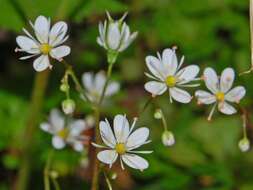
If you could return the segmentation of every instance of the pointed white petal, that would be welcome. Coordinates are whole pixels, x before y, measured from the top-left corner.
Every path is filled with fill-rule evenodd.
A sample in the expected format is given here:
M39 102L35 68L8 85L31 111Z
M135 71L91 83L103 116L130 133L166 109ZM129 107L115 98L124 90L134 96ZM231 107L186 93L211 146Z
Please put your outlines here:
M227 68L224 70L223 71L221 75L220 82L220 87L221 91L225 93L232 87L235 76L234 70L231 68Z
M107 43L110 49L115 50L117 50L120 44L121 37L119 29L118 22L113 22L115 23L110 23L108 27L107 36Z
M109 83L106 89L105 94L106 96L110 96L118 92L120 87L119 83L115 82L110 82L112 83Z
M149 136L149 129L145 127L141 127L143 128L140 128L136 130L128 137L126 145L127 149L130 150L137 148L141 146L145 143Z
M65 37L65 36L67 32L68 27L66 23L62 21L58 21L60 22L55 23L52 27L49 34L49 44L54 47L60 45Z
M164 93L167 89L167 87L165 83L155 81L152 81L145 83L145 87L144 85L145 90L149 92L154 95L160 95Z
M51 125L48 123L44 122L40 124L40 127L43 131L48 132L52 134L55 132L53 131Z
M167 76L163 67L163 65L161 61L155 57L153 56L147 56L145 60L146 62L146 64L151 73L156 77L163 81L164 81Z
M178 74L177 75L180 82L180 84L184 84L189 82L193 80L198 75L199 71L199 67L196 65L190 65L186 67L185 67L179 71L178 70Z
M204 78L206 86L211 92L215 94L216 93L219 91L219 86L218 88L219 84L218 77L215 71L211 68L206 68L204 71Z
M64 127L64 118L59 111L60 110L54 109L52 110L51 110L49 118L49 121L52 126L53 131L56 132L62 130Z
M118 143L125 143L127 139L127 138L129 135L129 123L126 117L127 116L121 115L117 115L114 117L114 121L113 123L115 136Z
M42 43L48 43L49 31L50 27L50 23L48 19L47 18L43 16L38 16L36 20L34 26L35 33L38 40Z
M79 119L78 120L74 120L74 121L70 123L70 134L72 137L75 136L80 136L82 132L86 129L86 125L84 121L85 120Z
M36 71L39 72L46 70L50 65L49 59L47 55L41 55L41 56L35 59L33 63L33 66Z
M105 144L110 147L113 148L115 147L116 141L114 135L110 126L109 123L102 121L99 124L100 134L102 139L104 143Z
M53 136L52 141L52 145L53 143L54 148L59 149L61 149L65 147L65 143L63 139L57 136Z
M206 91L202 90L197 90L195 93L196 98L197 96L198 102L198 103L203 104L211 104L215 102L216 101L216 97L212 94Z
M99 160L104 163L107 164L112 165L117 159L118 155L115 150L106 150L99 152L97 155L98 160Z
M95 80L94 78L95 82L95 86L93 86L97 92L101 92L101 94L106 81L106 77L104 72L102 71L98 72L95 76Z
M172 88L170 88L169 91L172 98L177 101L183 103L189 103L191 101L192 97L187 91L174 87Z
M126 165L127 163L127 165L132 168L141 170L141 171L148 168L149 164L148 163L145 159L137 155L133 154L124 154L123 156L122 154L122 159Z
M69 55L71 50L69 46L62 45L64 46L61 46L54 48L50 51L50 56L58 60L60 60L64 57L68 55Z
M174 75L176 71L178 66L178 62L177 57L175 52L176 51L171 49L167 48L169 49L165 49L162 54L162 63L163 61L164 68L166 72L165 72L167 76L170 75Z
M229 115L233 114L237 112L235 108L226 102L223 102L219 103L218 107L219 111L225 114Z
M16 41L18 45L22 50L27 52L28 53L32 54L36 54L40 53L38 45L35 41L25 36L18 36L16 39Z
M94 77L93 73L89 72L87 72L83 74L82 77L82 82L86 90L87 89L89 91L91 91L94 87L94 82L93 84Z
M238 86L236 87L231 90L225 95L225 99L228 101L233 102L237 102L237 103L244 97L246 93L246 89L242 86Z

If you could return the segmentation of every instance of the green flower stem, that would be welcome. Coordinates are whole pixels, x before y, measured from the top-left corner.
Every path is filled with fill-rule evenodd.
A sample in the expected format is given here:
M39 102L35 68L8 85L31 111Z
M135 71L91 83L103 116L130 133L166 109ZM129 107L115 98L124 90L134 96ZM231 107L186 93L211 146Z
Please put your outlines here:
M152 97L148 98L148 99L145 103L141 110L139 112L137 116L137 117L141 118L140 117L145 111L152 102L154 98L155 97L150 96Z
M44 169L44 189L46 190L50 190L50 170L52 159L53 153L53 149L48 155L47 161Z
M164 115L162 110L160 108L161 116L163 117L161 117L163 125L165 131L168 131L168 126Z
M30 175L32 152L33 152L32 147L34 144L34 135L36 128L38 124L39 115L41 111L42 105L47 84L49 76L49 70L47 70L36 74L35 82L34 83L31 102L28 111L29 109L28 117L22 138L23 146L21 148L22 155L21 156L21 163L17 179L16 185L16 189L19 190L27 190L27 186ZM23 140L24 138L25 140L24 142Z
M60 190L60 186L57 180L58 179L52 178L52 180L55 190Z
M102 105L105 94L106 89L108 85L111 75L114 62L113 63L109 63L107 73L107 78L105 83L103 87L102 94L98 102L97 107L96 105L94 109L95 111L96 122L95 133L95 141L98 145L99 144L101 143L101 139L99 133L99 129L100 113L101 105ZM92 185L91 190L96 190L98 189L99 179L99 172L100 174L99 165L99 160L97 159L95 159L93 169ZM95 149L95 156L98 154L97 149Z

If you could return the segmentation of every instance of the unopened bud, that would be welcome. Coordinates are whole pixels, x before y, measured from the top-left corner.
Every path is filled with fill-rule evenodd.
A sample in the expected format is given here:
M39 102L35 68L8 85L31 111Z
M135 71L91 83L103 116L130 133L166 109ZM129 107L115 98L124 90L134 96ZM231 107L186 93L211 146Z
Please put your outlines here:
M249 150L250 148L250 144L249 140L245 137L246 138L241 139L238 144L239 147L242 152L245 152Z
M164 131L162 135L162 141L165 146L171 146L175 144L175 139L173 133L169 131Z
M62 85L61 83L60 90L63 92L67 92L69 89L69 85L65 83L63 83Z
M160 109L157 109L154 114L154 118L157 119L161 119L162 118L162 114Z
M50 176L54 179L58 178L59 175L57 171L53 170L51 171L50 172Z
M115 172L114 171L111 175L111 179L114 180L117 178L117 173Z
M62 104L62 108L64 113L67 114L72 114L74 112L75 108L75 102L71 99L67 99L63 101Z

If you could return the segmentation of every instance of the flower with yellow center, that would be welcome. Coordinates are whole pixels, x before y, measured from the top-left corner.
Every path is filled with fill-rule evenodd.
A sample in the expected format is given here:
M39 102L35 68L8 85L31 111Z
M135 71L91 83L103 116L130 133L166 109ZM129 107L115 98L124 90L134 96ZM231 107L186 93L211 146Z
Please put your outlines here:
M69 132L68 128L65 128L61 129L61 130L57 132L57 135L63 139L66 139L68 137L69 133Z
M175 86L176 82L176 77L172 76L168 76L165 81L168 87L172 87L171 88Z
M223 102L225 98L225 94L222 92L218 92L215 94L217 101L222 102Z
M49 54L50 50L51 52L52 47L47 43L42 43L44 44L41 44L39 48L41 53L45 55Z
M115 147L116 152L121 155L126 153L126 148L124 143L117 143Z

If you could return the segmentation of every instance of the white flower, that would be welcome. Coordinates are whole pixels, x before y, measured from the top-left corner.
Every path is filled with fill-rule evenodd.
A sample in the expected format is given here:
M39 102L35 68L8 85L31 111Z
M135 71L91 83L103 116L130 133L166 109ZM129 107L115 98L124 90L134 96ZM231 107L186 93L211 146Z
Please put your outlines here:
M197 98L199 104L214 104L214 105L209 115L208 120L211 120L211 118L215 109L215 108L218 103L218 110L223 113L229 115L233 114L237 112L235 108L228 103L228 102L235 103L239 103L240 101L244 96L246 92L245 88L242 86L238 86L232 89L231 89L234 81L235 75L234 71L232 68L228 68L224 69L221 75L220 80L218 77L215 71L211 68L206 68L204 71L204 79L206 87L212 92L210 94L209 92L202 90L198 90L194 93Z
M186 84L192 81L197 80L196 77L199 71L199 67L196 65L190 65L180 69L184 60L183 56L178 66L178 61L176 56L175 49L165 49L162 54L162 58L158 52L158 58L151 56L146 56L146 64L151 74L145 73L149 78L153 79L153 81L147 82L144 87L149 92L154 96L163 94L167 89L169 90L170 100L172 103L172 99L182 103L189 103L193 97L186 91L179 88L181 87L195 87L199 84Z
M162 135L162 141L165 146L171 146L175 144L175 139L173 133L169 131L164 131Z
M131 34L130 31L129 26L124 22L123 21L127 14L125 13L120 20L113 20L108 12L107 11L108 21L104 21L104 26L101 21L99 24L99 37L97 37L97 43L101 46L110 51L119 52L121 52L127 48L137 36L138 32L135 32Z
M72 145L74 149L79 152L83 150L83 143L88 140L88 137L87 137L81 134L90 127L86 125L86 124L84 120L79 119L66 122L65 119L58 110L54 109L50 112L49 120L48 122L44 122L40 124L40 128L45 131L53 135L52 141L52 145L57 149L61 149L65 147L66 144Z
M90 101L91 100L93 102L98 102L103 91L103 88L106 82L106 77L104 72L102 71L101 71L96 74L90 73L92 72L87 72L82 75L82 82L86 90L87 94L86 94ZM113 95L118 92L120 87L119 83L115 82L109 82L105 91L105 97L109 97Z
M105 148L109 150L104 150L98 153L97 158L102 162L111 166L117 159L119 156L122 169L124 169L123 162L132 168L142 170L146 169L149 165L147 161L141 157L135 154L140 153L148 154L153 152L151 151L135 151L135 149L141 146L150 142L148 139L149 135L149 129L145 127L142 127L134 131L133 129L137 120L136 118L130 128L129 123L125 115L116 115L114 119L113 128L114 128L113 132L109 123L106 119L100 122L99 126L101 137L103 141L106 146L98 145L94 143L92 144L99 148Z
M244 138L240 140L238 144L239 147L242 152L247 152L250 148L250 143L248 139L246 138Z
M52 67L49 60L49 54L53 58L61 61L63 57L67 56L70 52L70 48L65 45L61 45L69 38L66 36L67 30L67 25L64 21L60 21L54 24L50 30L50 20L43 16L38 16L34 24L30 23L35 32L36 40L24 27L23 30L27 36L23 35L18 36L16 39L17 45L18 43L19 48L16 48L16 51L26 52L31 55L19 58L22 60L30 58L36 56L40 56L34 60L33 65L34 69L39 72L47 69Z

